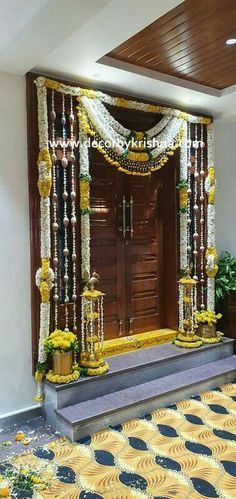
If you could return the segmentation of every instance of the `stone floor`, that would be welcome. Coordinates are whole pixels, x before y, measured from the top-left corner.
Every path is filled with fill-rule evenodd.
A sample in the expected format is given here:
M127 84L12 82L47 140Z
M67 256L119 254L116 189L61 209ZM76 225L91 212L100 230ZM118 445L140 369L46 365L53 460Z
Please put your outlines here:
M0 461L10 458L16 455L21 454L27 450L32 450L39 446L42 446L56 439L61 435L57 432L51 427L48 424L42 417L38 417L22 423L16 424L9 427L0 427ZM18 442L15 439L16 433L20 431L20 432L24 433L25 437L24 441ZM25 440L30 442L26 445L23 443Z

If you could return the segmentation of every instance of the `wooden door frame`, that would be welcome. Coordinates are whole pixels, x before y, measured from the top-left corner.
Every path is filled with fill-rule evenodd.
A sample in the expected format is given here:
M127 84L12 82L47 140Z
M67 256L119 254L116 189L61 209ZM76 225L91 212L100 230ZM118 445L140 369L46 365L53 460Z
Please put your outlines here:
M30 237L30 254L31 276L31 313L32 335L32 355L33 373L37 360L39 329L40 296L36 288L35 281L35 275L37 270L40 266L40 202L37 186L38 172L37 168L38 144L38 128L37 95L36 88L34 81L39 75L31 72L26 75L26 94L27 116L27 132L28 154L28 177L29 199L29 215ZM175 219L175 231L176 237L175 252L176 258L172 258L172 265L164 265L163 276L169 283L174 270L177 279L177 268L179 256L177 249L179 246L179 235L176 208ZM177 288L172 285L170 291L170 299L173 300L176 306L174 312L170 313L168 306L165 307L166 327L176 328L178 315L177 306ZM130 99L133 97L136 101L145 102L151 104L169 106L164 103L154 101L113 91L109 91L109 95ZM67 84L96 90L107 91L106 89L92 84L88 85L78 82L73 82L57 78L57 81ZM176 196L176 183L168 194L168 196ZM201 114L182 107L178 109L197 115ZM167 222L167 233L171 238L171 231L168 227L168 219ZM166 258L168 261L167 254L171 251L170 247L166 254ZM42 74L39 76L44 76L48 77L48 75ZM177 151L174 156L177 158Z

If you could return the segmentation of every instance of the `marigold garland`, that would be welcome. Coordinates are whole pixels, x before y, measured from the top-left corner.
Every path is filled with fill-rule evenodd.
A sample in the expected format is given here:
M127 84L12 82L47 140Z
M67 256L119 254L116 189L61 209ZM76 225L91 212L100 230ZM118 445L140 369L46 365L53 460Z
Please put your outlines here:
M60 375L56 374L51 370L47 373L46 378L47 380L53 383L64 384L65 384L69 383L73 381L77 381L80 375L79 371L75 370L73 373L66 375Z

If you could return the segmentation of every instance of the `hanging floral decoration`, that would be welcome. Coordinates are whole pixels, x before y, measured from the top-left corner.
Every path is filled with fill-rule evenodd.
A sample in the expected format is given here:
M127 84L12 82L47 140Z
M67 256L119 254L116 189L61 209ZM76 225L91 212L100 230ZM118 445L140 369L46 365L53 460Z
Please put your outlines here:
M218 271L218 265L216 264L218 255L216 250L215 247L211 246L207 248L205 256L206 260L206 272L208 277L210 278L214 278L216 275Z
M206 256L208 255L208 263L206 260L206 267L212 266L212 255L214 258L211 248L215 248L215 182L214 157L214 138L213 127L212 123L207 125L207 152L208 170L208 174L205 183L205 191L207 195L208 200L207 209L207 247L209 250ZM213 276L211 268L211 275L208 274L207 283L207 309L215 311L215 283L214 278L217 271L216 267L214 267L215 263L213 263L213 272L215 275Z
M177 187L179 191L179 208L180 212L185 213L187 212L188 200L188 182L185 180L181 180L183 181L180 181Z
M47 356L44 350L43 342L49 334L50 320L50 292L53 286L54 278L54 271L50 268L51 248L50 208L50 194L52 182L51 172L52 166L51 157L48 148L48 128L47 105L47 90L41 79L36 80L37 88L38 106L39 150L38 159L38 186L40 197L40 207L41 219L40 224L41 228L40 241L41 268L36 272L36 284L39 289L41 297L40 314L39 348L38 355L38 361L36 369L35 377L37 388L36 401L41 401L43 398L42 381L47 367Z
M65 97L76 100L79 126L79 170L81 242L81 276L84 283L90 279L90 181L89 139L108 163L116 168L121 172L129 175L148 176L165 165L178 148L180 149L179 189L180 265L180 274L184 273L189 266L192 254L195 263L194 278L197 284L194 289L193 308L196 312L197 302L198 277L196 276L198 252L201 256L201 307L205 307L204 300L204 253L206 258L205 270L207 274L207 308L214 310L214 273L216 269L216 258L213 252L215 245L215 205L214 139L211 118L195 116L178 110L122 98L113 97L99 91L70 86L47 78L40 77L36 78L38 101L38 121L39 129L38 186L40 197L41 227L41 266L37 273L36 280L41 296L40 315L39 360L36 373L37 387L37 400L42 400L42 379L46 370L46 355L42 343L49 334L50 320L50 293L55 281L54 301L56 310L58 306L58 284L50 265L51 247L50 192L53 183L53 222L52 226L56 246L58 225L56 207L56 171L55 164L56 158L55 149L52 148L52 161L49 149L48 132L47 90L60 93L63 100L63 138L66 134ZM128 129L116 120L109 110L110 106L156 114L161 119L151 128L145 132ZM194 180L195 198L191 196L191 156L188 141L191 137L190 129L195 127L195 139L199 126L203 130L204 125L207 137L207 157L208 170L205 176L203 151L195 150ZM183 330L185 302L183 290L180 284L179 293L179 327ZM201 191L199 195L201 206L201 235L197 233L198 198L196 196L198 185L197 178L200 173L201 179ZM68 163L66 148L64 148L62 162L65 180ZM53 99L52 116L52 135L55 139L55 120L56 116ZM74 119L72 103L69 119L72 139ZM58 256L55 249L53 256L54 271L57 277ZM207 201L207 220L203 218L204 190ZM207 229L207 249L204 248L203 237L205 225ZM64 306L67 312L66 322L68 325L68 295ZM75 192L73 191L72 206L75 211ZM74 267L76 258L74 245L72 260ZM74 304L76 299L76 288L74 282L73 289ZM65 264L68 259L68 248L65 248ZM64 223L69 224L67 213L64 217ZM73 166L75 158L72 148L71 156ZM74 228L75 213L70 221ZM193 234L191 226L193 218L195 221ZM78 327L74 323L73 332Z

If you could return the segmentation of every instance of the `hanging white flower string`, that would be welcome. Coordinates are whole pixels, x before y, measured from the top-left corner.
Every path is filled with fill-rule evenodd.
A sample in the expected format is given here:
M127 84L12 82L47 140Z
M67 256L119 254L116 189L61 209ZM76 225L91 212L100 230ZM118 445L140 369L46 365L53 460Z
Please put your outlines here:
M215 248L215 206L214 202L210 204L208 199L207 210L207 248L211 247ZM214 167L214 138L213 125L212 123L207 126L207 165L208 173L210 168ZM215 311L215 279L211 277L207 277L207 309ZM206 178L205 187L205 191L206 189L207 179Z
M187 254L187 211L180 211L180 271L186 271L188 259ZM187 180L187 134L187 122L183 122L183 135L181 144L180 155L180 182L186 182ZM183 290L181 285L179 283L179 328L183 329L184 306L183 299Z
M191 233L191 225L192 221L191 212L191 198L192 194L191 183L191 167L192 169L191 160L191 126L189 122L187 125L187 135L188 139L187 141L188 145L187 152L187 183L188 181L187 190L188 195L187 214L187 243L188 265L189 270L190 268L191 260L192 256ZM182 290L182 285L181 288Z
M71 191L70 195L71 199L71 215L72 237L72 291L73 313L73 332L76 333L77 331L77 268L76 263L77 259L76 248L76 226L77 222L76 215L76 202L75 179L75 165L74 142L74 119L73 102L73 98L74 97L70 96L70 113L69 117L70 127L70 140L71 152L70 156L71 164Z
M53 209L52 218L53 249L53 267L55 279L54 286L54 292L53 296L54 306L54 326L56 330L58 326L58 303L59 299L58 290L58 237L57 239L58 231L58 206L57 183L57 158L55 148L55 142L56 138L55 133L55 123L56 117L54 97L54 90L52 90L51 99L51 112L50 112L52 131L52 205Z
M204 285L205 281L204 276L204 253L205 249L204 244L204 203L205 199L204 194L204 178L205 174L204 167L204 145L203 138L204 140L203 129L203 125L200 125L201 129L200 142L200 148L201 146L200 153L200 274L201 272L200 279L200 285L201 303L200 305L201 309L205 309L204 296Z
M198 208L199 210L198 203L198 126L199 125L195 124L194 143L194 202L193 211L194 215L193 226L193 276L197 284L198 279L197 274L197 267L198 245L198 238L199 236L197 228ZM193 293L193 306L195 312L197 309L197 285L195 285Z
M68 289L69 276L68 275L68 257L69 253L68 244L68 228L69 220L67 210L68 208L67 203L68 199L67 178L67 174L68 160L66 154L66 126L65 103L65 97L62 93L62 116L61 120L62 126L63 149L62 154L62 159L61 161L63 169L63 189L64 211L63 221L64 229L64 247L63 251L64 261L64 274L63 278L64 282L64 297L65 319L65 330L68 330L68 306L69 302Z

